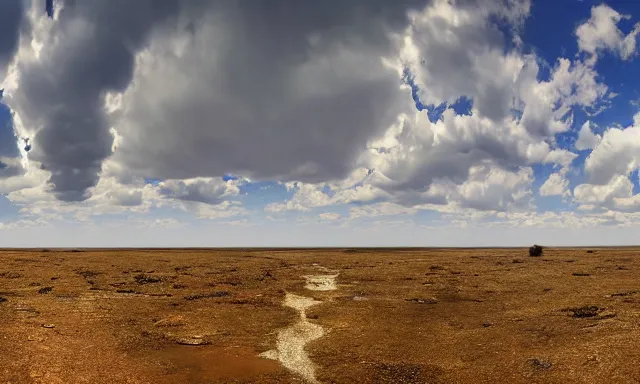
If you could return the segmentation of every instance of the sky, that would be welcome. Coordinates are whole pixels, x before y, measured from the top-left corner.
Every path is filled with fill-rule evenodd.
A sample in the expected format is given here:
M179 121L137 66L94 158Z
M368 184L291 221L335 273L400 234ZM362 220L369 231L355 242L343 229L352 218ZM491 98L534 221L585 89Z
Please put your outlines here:
M632 1L551 0L254 0L248 1L202 0L2 0L0 8L0 247L99 247L406 246L632 245L640 243L640 60L637 41L640 30L640 3Z

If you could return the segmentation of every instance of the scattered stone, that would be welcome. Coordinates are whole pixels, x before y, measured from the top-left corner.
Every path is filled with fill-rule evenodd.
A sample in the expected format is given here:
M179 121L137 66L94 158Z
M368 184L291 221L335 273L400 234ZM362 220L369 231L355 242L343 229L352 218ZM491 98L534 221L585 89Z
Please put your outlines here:
M553 365L552 364L551 362L542 359L534 358L533 358L528 360L528 362L533 369L537 371L542 371L551 369Z
M513 259L512 263L516 264L523 263L524 263L524 261L520 259Z
M494 324L490 322L485 322L481 325L485 328L491 327Z
M411 298L405 299L405 301L418 303L421 304L435 304L439 301L437 299L432 297L433 298Z
M631 270L627 267L623 266L618 266L617 265L616 270Z
M367 297L361 296L354 296L353 299L355 301L363 301L370 300Z
M582 306L584 307L569 308L561 310L564 312L572 312L572 318L586 318L595 317L605 309L595 306Z
M627 292L622 292L614 293L609 296L613 297L624 297L633 295L638 293L638 291L625 291Z
M8 301L9 300L5 298L0 296L0 303L3 303Z
M586 272L575 272L571 274L574 276L584 277L591 276L591 274Z
M543 247L538 245L533 245L533 246L529 248L529 256L533 257L537 257L542 256L543 252Z
M595 355L588 355L587 358L587 362L599 362L599 358Z
M27 338L28 341L34 341L41 342L45 339L42 337L31 335L30 334Z
M43 287L38 290L38 294L46 294L50 293L53 289L53 287Z
M175 284L171 287L173 287L173 289L182 289L187 288L187 285L183 284Z
M586 253L591 254L595 252L592 250L587 250Z
M546 287L548 288L544 288L543 291L544 292L549 292L553 290L552 288Z
M41 325L43 326L41 327L49 329L55 328L55 325L54 324L46 323Z
M49 280L54 281L59 279L59 277L58 277L51 277L51 279Z
M139 274L139 275L134 276L134 280L139 284L141 285L161 282L163 280L160 278L154 277L143 274Z
M181 345L197 346L206 345L210 344L210 342L202 337L203 336L191 336L193 337L179 338L175 341Z
M230 293L226 291L218 291L216 292L210 293L185 296L184 299L189 300L195 300L207 298L216 298L230 296Z
M316 320L320 317L316 314L312 314L314 315L307 315L305 316L309 319L313 319Z

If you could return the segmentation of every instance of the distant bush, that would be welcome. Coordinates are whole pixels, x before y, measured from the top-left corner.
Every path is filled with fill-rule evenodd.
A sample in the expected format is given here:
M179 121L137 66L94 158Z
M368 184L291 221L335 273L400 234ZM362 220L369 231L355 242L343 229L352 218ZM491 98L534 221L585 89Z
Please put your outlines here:
M543 247L538 245L533 245L533 246L529 248L529 256L536 257L542 256L543 252Z

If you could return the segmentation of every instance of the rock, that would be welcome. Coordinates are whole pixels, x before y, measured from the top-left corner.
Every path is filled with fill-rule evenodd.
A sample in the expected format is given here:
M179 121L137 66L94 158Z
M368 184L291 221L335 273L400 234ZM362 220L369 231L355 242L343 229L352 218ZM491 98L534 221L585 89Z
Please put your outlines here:
M0 303L4 303L5 302L9 300L5 298L0 296Z
M552 363L548 361L542 359L534 358L533 358L528 360L528 362L533 369L537 371L546 370L548 370L552 368Z
M53 287L42 287L44 288L40 288L38 291L39 294L46 294L50 293L53 289Z
M43 329L44 328L46 328L50 329L55 328L55 325L54 324L46 323L44 324L42 324Z
M588 355L587 358L587 362L597 362L595 363L599 362L599 358L595 355Z
M176 341L178 344L183 345L195 346L206 345L210 344L210 342L201 336L190 336L192 337L178 338Z

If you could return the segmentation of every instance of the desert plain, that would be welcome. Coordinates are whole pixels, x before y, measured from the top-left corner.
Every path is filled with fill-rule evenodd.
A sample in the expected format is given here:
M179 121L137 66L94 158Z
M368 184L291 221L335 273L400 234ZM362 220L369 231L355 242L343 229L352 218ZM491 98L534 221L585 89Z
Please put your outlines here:
M501 249L153 249L87 250L49 249L0 251L0 383L25 384L31 383L196 384L235 383L640 383L640 248L546 248L542 257L529 257L526 249Z

